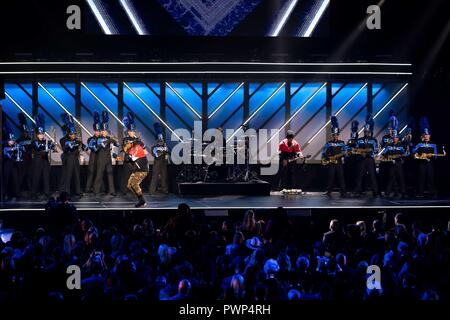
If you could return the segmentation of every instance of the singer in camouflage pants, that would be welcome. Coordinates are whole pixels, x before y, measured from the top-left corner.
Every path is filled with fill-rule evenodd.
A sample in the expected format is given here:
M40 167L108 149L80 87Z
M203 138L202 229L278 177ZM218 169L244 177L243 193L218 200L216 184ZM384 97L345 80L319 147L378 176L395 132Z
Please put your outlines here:
M141 171L136 171L138 172L133 172L130 177L127 185L128 189L135 193L138 197L142 196L142 190L140 186L141 182L144 180L148 173L149 172Z

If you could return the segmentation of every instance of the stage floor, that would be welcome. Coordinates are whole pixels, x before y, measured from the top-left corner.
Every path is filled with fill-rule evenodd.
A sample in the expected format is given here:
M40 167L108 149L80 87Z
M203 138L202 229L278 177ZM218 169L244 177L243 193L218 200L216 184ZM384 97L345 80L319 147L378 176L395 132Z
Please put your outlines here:
M437 199L394 199L365 197L357 198L350 197L342 199L337 192L330 197L318 192L311 192L301 195L282 195L278 192L272 192L270 196L246 196L230 195L202 197L198 196L182 196L173 194L153 196L146 195L147 206L139 209L134 208L134 199L126 197L103 196L97 199L91 196L85 196L80 199L74 199L73 202L79 210L110 211L122 210L171 210L176 209L179 203L186 203L193 209L208 209L212 210L237 209L270 209L282 206L288 209L339 209L347 208L351 209L366 208L380 209L397 208L450 208L450 197L441 197ZM45 201L22 201L6 201L1 205L0 212L23 211L44 211Z

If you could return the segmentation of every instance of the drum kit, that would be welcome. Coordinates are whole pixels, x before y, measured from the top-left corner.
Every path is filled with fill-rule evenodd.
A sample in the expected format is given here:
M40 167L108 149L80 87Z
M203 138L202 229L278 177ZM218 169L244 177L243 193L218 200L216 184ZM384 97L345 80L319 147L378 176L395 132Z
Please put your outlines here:
M183 164L182 169L177 173L177 182L188 182L192 183L203 182L247 182L258 178L257 173L251 170L248 139L249 135L247 135L242 139L237 139L233 145L226 145L215 149L221 151L220 154L209 155L204 152L199 153L194 148L194 143L199 139L193 138L188 139L186 143L192 143L191 156L191 164ZM202 143L202 151L203 150L211 143ZM206 163L206 158L212 156L211 160ZM233 161L230 161L230 154L233 157ZM237 161L238 157L240 161Z

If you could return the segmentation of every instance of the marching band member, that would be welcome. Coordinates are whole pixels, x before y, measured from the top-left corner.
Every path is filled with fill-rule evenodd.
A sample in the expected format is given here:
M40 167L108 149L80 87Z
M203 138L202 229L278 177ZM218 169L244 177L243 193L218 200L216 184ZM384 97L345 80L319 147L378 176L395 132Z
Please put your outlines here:
M380 147L382 153L388 146L392 145L393 141L393 137L394 131L398 131L398 120L393 110L391 110L388 125L388 129L386 134L381 138L380 143ZM389 162L384 161L380 161L378 165L379 167L379 178L381 182L390 180L389 176L391 167ZM380 185L380 190L382 187Z
M408 156L409 154L405 149L403 144L401 143L396 129L394 129L391 135L392 139L392 143L386 146L381 155L380 160L386 164L387 173L388 181L385 192L385 196L389 197L395 182L396 182L399 187L400 191L400 195L403 199L406 195L406 190L404 173L403 168L403 161L404 157Z
M323 164L327 166L328 172L328 179L327 190L324 195L330 195L333 189L335 179L336 177L340 188L340 192L341 196L345 196L346 191L344 174L343 163L343 159L349 149L346 145L344 141L339 140L339 135L340 131L337 117L332 115L331 120L331 140L326 143L323 149L322 154L322 160Z
M74 182L74 188L76 196L82 196L81 192L80 183L80 153L85 147L82 142L77 138L77 134L74 122L72 116L66 114L62 115L65 124L66 136L61 139L60 143L63 149L63 168L62 166L63 173L63 177L62 190L67 192L70 194L71 186L72 178Z
M93 125L94 135L88 138L87 143L87 148L90 152L89 154L88 173L85 191L88 192L92 192L93 181L96 174L97 160L97 151L98 153L97 141L100 136L101 130L100 118L98 112L94 111L94 123Z
M39 184L42 179L44 194L48 197L50 194L50 189L49 185L50 177L50 154L52 151L56 151L56 146L55 142L51 141L45 139L45 119L42 114L38 114L35 118L36 134L36 139L32 141L32 150L33 154L32 165L32 192L35 197L38 191Z
M17 183L17 173L16 161L22 161L21 157L23 153L21 146L17 143L13 133L12 132L9 127L5 123L3 130L4 131L3 135L7 137L5 145L3 148L3 172L2 179L3 195L6 199L9 195L9 197L14 198L18 195L19 190Z
M366 118L366 122L364 126L364 136L358 139L356 147L352 152L358 154L357 163L357 169L356 184L355 193L360 196L362 192L362 185L364 177L367 173L369 175L374 198L378 196L378 186L377 182L375 164L374 157L378 152L378 145L377 140L373 138L374 121L371 114L368 114Z
M422 198L426 185L431 196L435 196L436 194L434 178L434 162L438 154L436 145L430 141L431 135L429 124L427 118L424 117L420 119L420 127L422 132L421 139L422 141L413 148L412 153L417 161L418 163L418 174L417 193L417 197ZM445 155L445 152L442 154Z
M349 152L346 157L344 166L345 180L347 181L346 186L348 188L354 189L355 185L354 177L357 167L357 161L358 155ZM357 147L358 135L359 123L356 119L351 122L351 129L350 138L347 142L348 151L351 151Z
M110 195L115 196L115 190L113 172L112 162L111 155L111 150L112 146L119 146L118 142L109 135L109 116L107 111L102 112L102 118L101 133L97 140L97 151L96 160L97 164L96 169L96 176L94 184L94 193L99 195L100 189L102 184L105 171L107 176L108 182L108 190Z
M152 154L154 157L154 161L152 169L152 177L150 185L150 194L156 194L158 184L158 180L160 177L161 185L161 190L164 194L168 194L168 177L167 168L168 164L169 156L168 148L164 140L162 129L159 123L155 123L154 126L155 132L157 136L156 144L152 148Z
M390 116L388 128L388 133L382 137L380 144L380 148L385 148L393 143L394 135L394 131L398 131L398 120L396 116L395 115L393 110L390 111Z
M19 113L18 116L21 131L21 135L19 137L16 141L23 149L23 161L16 162L16 166L18 167L17 174L17 188L21 189L25 181L26 190L31 192L32 186L32 149L31 145L32 139L26 119L24 113Z
M134 120L134 115L130 112L128 115L123 121L127 130L127 137L124 138L123 145L123 150L125 154L124 159L125 164L129 167L131 174L128 180L127 186L129 190L133 192L138 199L138 203L136 203L135 207L142 207L146 205L140 185L148 174L148 161L146 155L146 146L136 135Z

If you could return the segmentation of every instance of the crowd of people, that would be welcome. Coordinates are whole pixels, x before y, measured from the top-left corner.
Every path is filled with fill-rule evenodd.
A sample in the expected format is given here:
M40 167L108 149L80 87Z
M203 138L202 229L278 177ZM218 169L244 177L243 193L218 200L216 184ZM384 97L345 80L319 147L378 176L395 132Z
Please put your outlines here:
M279 208L266 215L252 210L246 211L243 220L230 217L207 217L200 211L192 211L187 204L180 204L176 214L157 223L149 218L134 223L99 223L80 217L67 194L62 193L59 199L48 203L46 215L47 221L36 227L34 233L16 230L7 242L0 242L0 301L23 299L47 299L53 301L86 301L91 302L169 300L189 299L202 301L213 300L233 301L248 300L258 301L291 300L351 300L356 301L392 299L441 300L450 298L450 227L443 219L429 223L414 221L406 214L398 213L393 220L356 221L347 223L334 219L329 222L329 231L314 224L314 219L295 221L296 217L290 217L285 209ZM81 290L67 289L67 268L71 265L78 265L81 270ZM381 268L381 286L368 287L366 283L369 276L367 269L372 264Z

